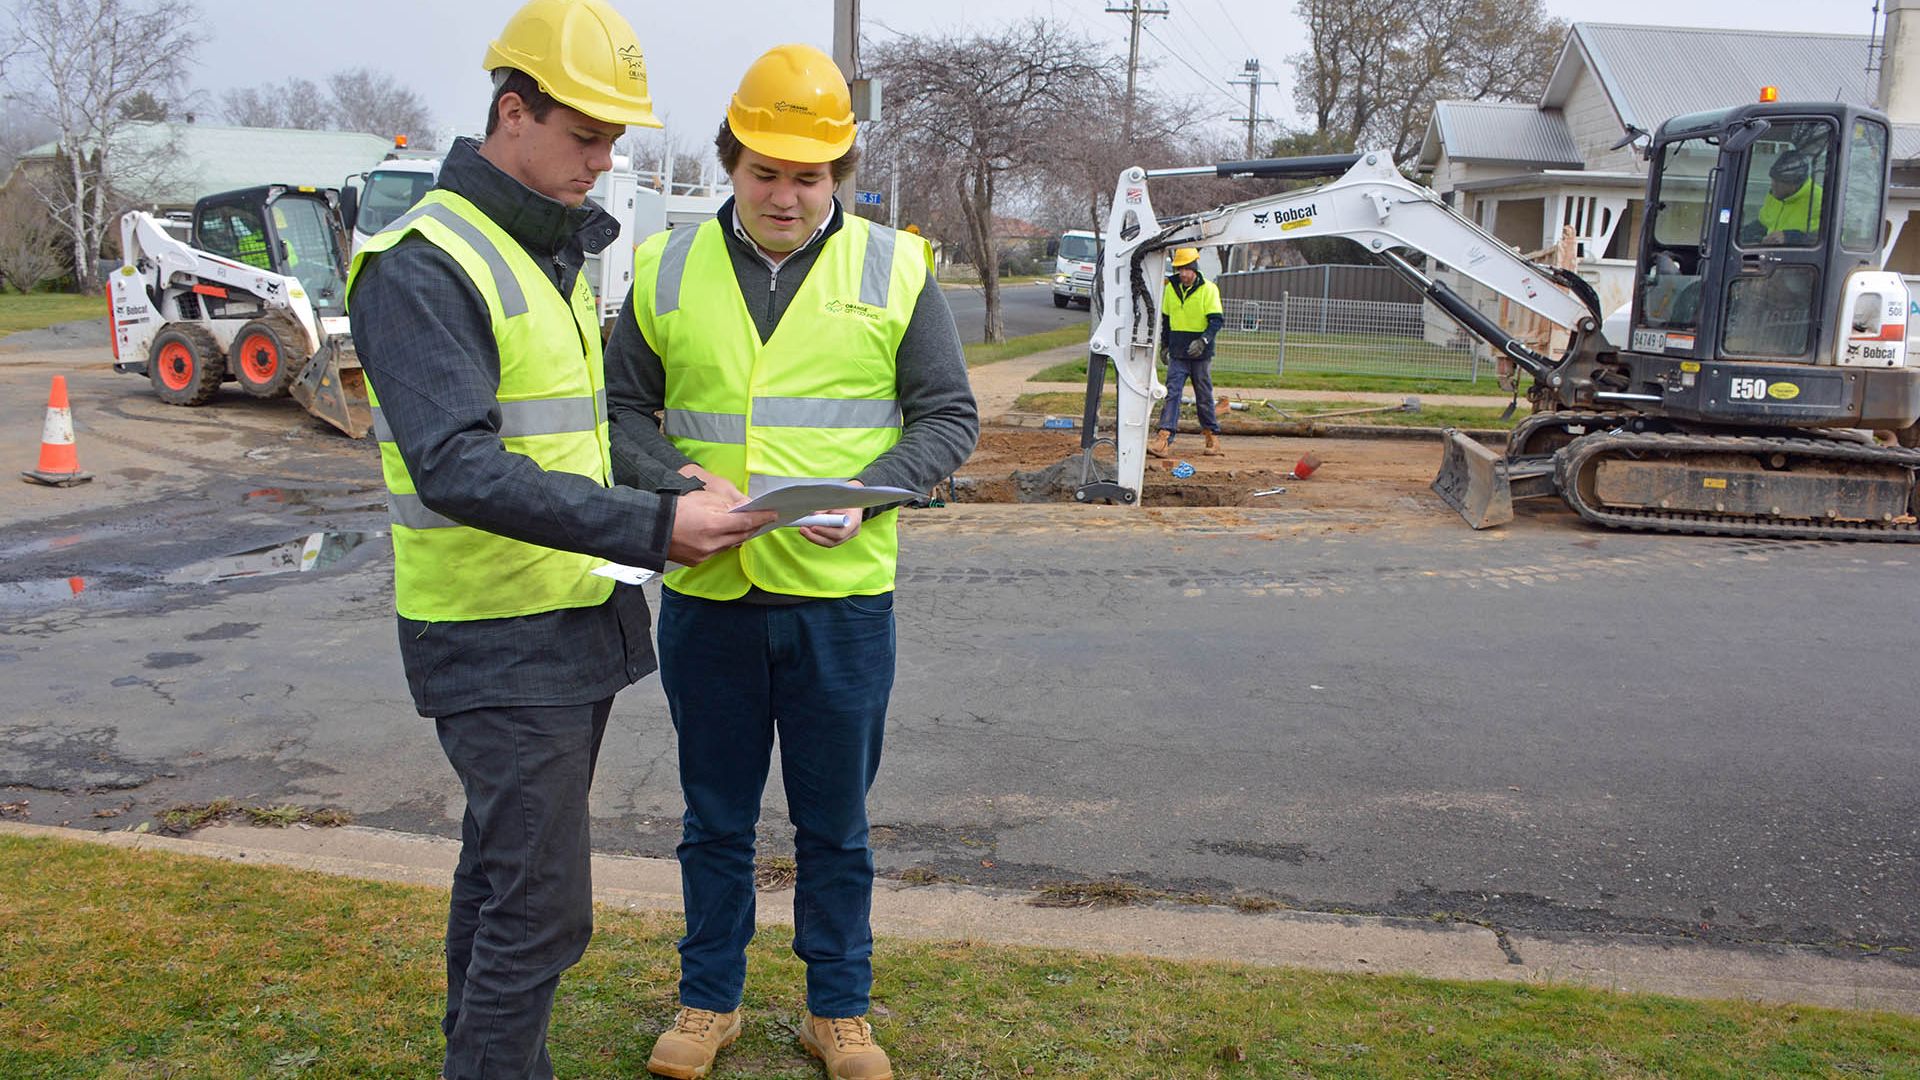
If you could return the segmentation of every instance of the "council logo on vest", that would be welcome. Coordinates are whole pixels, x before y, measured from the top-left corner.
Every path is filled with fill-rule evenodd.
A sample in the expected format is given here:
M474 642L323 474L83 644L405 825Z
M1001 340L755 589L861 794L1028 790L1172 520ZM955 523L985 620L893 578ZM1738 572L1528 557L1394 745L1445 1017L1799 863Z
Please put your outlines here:
M832 299L825 304L824 309L828 314L839 315L843 314L856 316L874 322L881 321L882 311L867 305L855 302Z

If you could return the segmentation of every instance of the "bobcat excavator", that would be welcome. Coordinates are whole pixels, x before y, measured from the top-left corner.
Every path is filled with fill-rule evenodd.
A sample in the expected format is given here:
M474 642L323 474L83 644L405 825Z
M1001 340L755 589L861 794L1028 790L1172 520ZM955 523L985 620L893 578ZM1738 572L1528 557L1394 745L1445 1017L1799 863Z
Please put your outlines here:
M1502 454L1450 430L1434 490L1476 529L1511 521L1515 499L1558 496L1585 519L1612 528L1761 537L1920 541L1920 369L1907 358L1908 290L1898 274L1882 271L1889 128L1883 115L1840 104L1768 102L1672 118L1650 138L1646 206L1626 341L1607 341L1596 292L1573 272L1534 264L1402 176L1382 153L1224 163L1216 166L1122 173L1103 237L1083 439L1081 501L1139 502L1153 403L1166 393L1155 377L1161 284L1169 248L1329 236L1353 239L1413 283L1431 302L1531 375L1531 415L1515 427ZM1183 176L1339 177L1331 182L1167 221L1154 217L1147 180ZM1567 329L1570 343L1560 356L1540 355L1403 256L1417 251ZM1113 440L1100 438L1095 426L1105 374L1111 360L1118 380L1118 427ZM1118 475L1095 478L1094 447L1113 442ZM1873 430L1897 431L1898 446L1875 442Z
M356 439L372 427L363 374L353 349L345 306L346 263L337 195L332 190L274 185L224 193L200 199L194 209L189 242L175 238L154 216L136 210L121 218L123 265L108 278L115 370L148 376L158 397L171 404L194 406L206 403L228 379L254 398L290 394L310 413Z

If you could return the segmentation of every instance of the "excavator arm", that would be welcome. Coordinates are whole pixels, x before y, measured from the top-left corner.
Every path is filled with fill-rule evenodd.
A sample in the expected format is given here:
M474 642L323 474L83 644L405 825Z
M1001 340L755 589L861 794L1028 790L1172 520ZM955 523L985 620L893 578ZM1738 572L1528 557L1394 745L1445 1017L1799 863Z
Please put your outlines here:
M1106 360L1113 363L1118 384L1117 476L1112 483L1084 484L1079 498L1137 502L1142 486L1153 405L1166 394L1154 371L1160 336L1160 304L1168 251L1173 248L1228 245L1329 236L1347 237L1375 253L1465 327L1545 382L1564 361L1531 351L1445 285L1417 269L1398 253L1411 250L1448 266L1571 332L1570 359L1600 324L1599 301L1590 288L1568 272L1537 266L1445 204L1433 192L1402 177L1386 153L1373 153L1226 163L1215 166L1154 171L1130 168L1118 180L1099 261L1100 314L1090 342L1088 418L1096 416ZM1316 187L1286 192L1164 222L1155 217L1148 188L1149 178L1193 175L1317 177L1335 173L1338 179ZM1085 439L1090 459L1093 434L1091 422Z

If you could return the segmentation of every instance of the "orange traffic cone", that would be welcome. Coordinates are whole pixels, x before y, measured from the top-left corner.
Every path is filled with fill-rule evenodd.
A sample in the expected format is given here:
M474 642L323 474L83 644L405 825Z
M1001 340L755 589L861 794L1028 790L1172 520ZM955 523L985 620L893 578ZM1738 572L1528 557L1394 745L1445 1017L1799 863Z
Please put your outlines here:
M93 478L79 468L70 408L64 376L53 376L43 432L38 468L21 474L27 480L51 486L66 487L89 481Z

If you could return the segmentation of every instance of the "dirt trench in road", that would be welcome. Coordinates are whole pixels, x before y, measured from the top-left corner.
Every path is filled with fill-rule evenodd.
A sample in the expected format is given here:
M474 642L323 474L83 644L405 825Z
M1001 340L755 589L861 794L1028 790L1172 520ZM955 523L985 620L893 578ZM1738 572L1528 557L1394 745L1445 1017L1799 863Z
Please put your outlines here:
M1226 435L1221 441L1225 454L1215 457L1202 456L1199 436L1181 435L1167 459L1149 459L1142 502L1145 507L1242 507L1281 510L1338 511L1344 518L1367 526L1461 523L1428 488L1442 457L1439 439L1345 439ZM974 455L956 472L953 499L957 503L1070 503L1081 475L1078 431L984 428ZM1287 474L1309 452L1319 458L1319 465L1307 480L1290 479ZM1172 469L1183 461L1195 469L1192 477L1176 478ZM1098 461L1111 471L1111 449L1102 447ZM1256 497L1253 493L1284 486L1285 493Z

